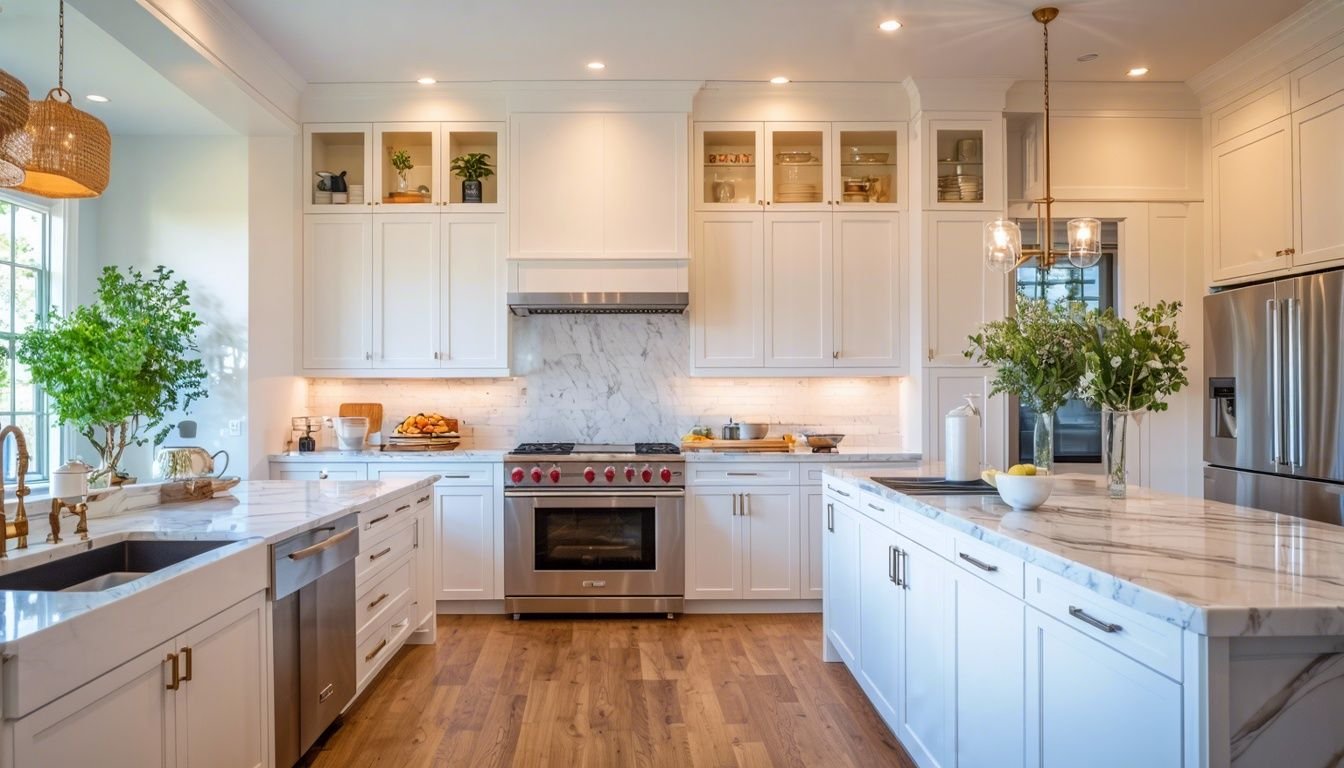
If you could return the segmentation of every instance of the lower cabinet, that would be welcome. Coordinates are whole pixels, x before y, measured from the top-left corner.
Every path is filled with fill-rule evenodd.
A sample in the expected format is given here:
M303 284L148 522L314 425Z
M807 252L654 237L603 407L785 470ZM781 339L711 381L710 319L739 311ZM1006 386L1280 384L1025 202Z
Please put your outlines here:
M853 672L857 674L860 646L861 624L860 619L862 518L860 514L846 504L828 497L826 505L827 517L827 529L824 538L825 578L825 596L823 602L823 623L825 630L825 639L836 651Z
M826 526L826 517L824 495L819 486L812 488L803 488L800 493L800 518L803 528L800 534L801 558L801 581L800 598L820 600L823 596L824 567L823 548L823 532Z
M269 737L271 725L269 663L270 648L266 632L268 607L264 593L259 593L163 643L12 724L14 765L19 766L67 766L96 765L102 768L210 767L253 768L269 765Z
M975 575L953 567L953 612L955 619L954 645L956 739L954 749L957 765L972 768L1021 768L1024 758L1025 720L1024 640L1026 608L1023 604Z
M900 551L897 535L888 528L866 518L862 518L859 554L861 609L859 619L858 668L857 677L875 707L889 726L895 729L900 721L901 664L903 656L901 631L904 624L904 595L898 574Z
M687 496L687 598L714 599L790 599L799 597L800 573L799 490L793 487L744 486L696 489Z
M503 585L497 577L496 537L503 532L496 530L497 514L494 489L485 487L438 487L436 508L438 519L438 550L436 564L437 600L485 600L502 598Z
M899 630L899 650L901 661L899 737L921 766L949 766L955 764L953 741L956 726L955 699L951 686L956 673L953 668L954 626L952 619L952 566L945 560L904 536L896 535L899 578L903 593L903 607Z

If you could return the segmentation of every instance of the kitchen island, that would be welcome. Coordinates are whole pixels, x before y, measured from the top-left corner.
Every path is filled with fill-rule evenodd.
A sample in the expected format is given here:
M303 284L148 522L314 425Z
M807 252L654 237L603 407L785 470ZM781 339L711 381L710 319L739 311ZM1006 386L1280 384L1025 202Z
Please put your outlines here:
M1109 500L1099 478L1061 475L1046 506L1034 512L1015 512L994 496L906 496L876 483L873 478L941 475L941 467L925 466L895 471L830 466L824 474L824 658L846 663L883 717L920 765L1142 766L1335 765L1344 751L1344 554L1344 528L1249 509L1133 488L1128 500Z

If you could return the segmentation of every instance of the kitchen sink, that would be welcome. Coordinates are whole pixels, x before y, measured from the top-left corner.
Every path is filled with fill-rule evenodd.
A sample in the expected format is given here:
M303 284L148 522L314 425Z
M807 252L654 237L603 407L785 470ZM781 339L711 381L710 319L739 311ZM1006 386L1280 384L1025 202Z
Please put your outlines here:
M28 568L0 575L0 590L93 592L102 591L125 584L203 553L234 543L230 540L174 540L148 539L144 540L129 540L85 551Z
M947 480L941 477L897 477L889 478L873 477L872 481L909 496L983 495L988 496L997 495L997 489L982 480L977 480L962 482Z

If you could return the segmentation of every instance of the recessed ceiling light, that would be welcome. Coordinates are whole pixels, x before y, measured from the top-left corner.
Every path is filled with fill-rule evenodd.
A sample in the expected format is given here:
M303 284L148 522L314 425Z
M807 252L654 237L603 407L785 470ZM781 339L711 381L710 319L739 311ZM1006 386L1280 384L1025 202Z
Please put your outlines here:
M788 84L791 80L787 77L783 76L776 76L771 78L769 82L776 85Z
M597 71L605 69L605 63L598 61L591 61L586 65L588 69L592 70Z
M1147 67L1136 67L1130 69L1127 74L1131 77L1140 77L1148 74L1149 70Z
M1099 54L1095 53L1087 53L1077 57L1077 62L1090 62L1095 60L1099 58Z
M886 32L893 32L901 28L902 24L897 20L893 19L889 19L879 23L879 29Z
M86 97L88 101L99 103L106 103L110 101L108 97L97 94L88 94Z
M437 83L436 78L426 76L418 78L416 82L422 85L432 85Z

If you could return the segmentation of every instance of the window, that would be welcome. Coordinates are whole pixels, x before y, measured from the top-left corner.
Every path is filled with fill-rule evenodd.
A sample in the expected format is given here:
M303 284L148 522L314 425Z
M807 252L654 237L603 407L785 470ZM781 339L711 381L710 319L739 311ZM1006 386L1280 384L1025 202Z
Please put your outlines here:
M1098 264L1085 269L1074 268L1065 257L1048 270L1040 270L1033 259L1016 271L1016 297L1054 301L1065 299L1082 303L1093 309L1105 309L1115 305L1115 266L1118 249L1119 222L1114 220L1103 220L1101 228L1102 256ZM1054 462L1059 463L1101 463L1101 419L1099 411L1076 398L1068 401L1056 412L1054 430ZM1019 402L1014 410L1015 426L1010 432L1015 443L1012 451L1017 463L1033 463L1033 433L1036 415L1032 408ZM1020 221L1024 247L1039 247L1035 220ZM1054 248L1067 251L1067 221L1054 221Z
M53 301L52 285L53 241L53 208L15 196L0 195L0 345L7 355L2 364L6 374L4 387L0 387L0 425L17 424L27 439L30 459L26 483L46 482L54 449L59 449L59 436L53 432L45 397L26 370L15 358L17 338L35 325L45 321ZM3 449L3 468L6 491L12 491L17 477L17 456L12 440L7 439Z

